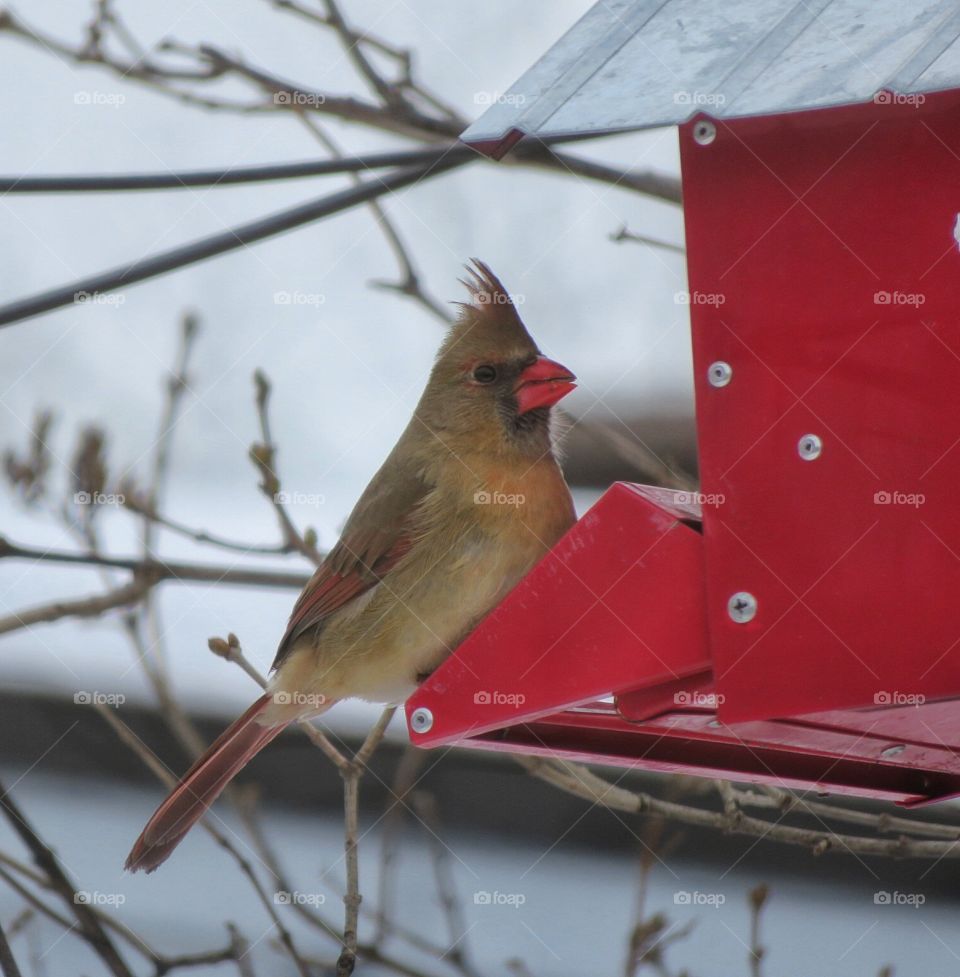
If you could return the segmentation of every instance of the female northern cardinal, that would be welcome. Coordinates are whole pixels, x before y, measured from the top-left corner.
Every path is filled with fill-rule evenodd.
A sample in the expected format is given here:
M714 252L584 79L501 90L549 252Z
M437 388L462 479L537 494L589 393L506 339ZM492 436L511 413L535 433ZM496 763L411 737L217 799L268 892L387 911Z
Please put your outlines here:
M441 345L425 390L404 433L357 503L339 540L300 595L279 646L266 692L208 748L157 810L134 845L126 863L127 869L152 871L161 865L237 772L292 721L322 713L340 699L355 697L380 702L400 702L416 688L576 521L571 497L553 452L550 428L551 407L576 386L570 370L542 356L520 319L507 292L485 264L475 259L466 284L471 297Z

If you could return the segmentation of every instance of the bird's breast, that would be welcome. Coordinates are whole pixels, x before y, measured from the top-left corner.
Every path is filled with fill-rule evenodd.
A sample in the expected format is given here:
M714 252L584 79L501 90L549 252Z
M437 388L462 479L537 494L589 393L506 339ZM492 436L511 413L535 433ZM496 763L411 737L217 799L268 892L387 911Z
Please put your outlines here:
M533 468L522 477L509 477L502 471L491 471L487 478L464 488L456 504L438 504L431 520L403 558L372 589L330 616L314 640L295 650L276 677L285 689L288 680L331 698L358 697L379 702L401 702L415 689L419 677L430 674L541 558L570 526L575 519L569 495L558 469Z
M354 696L380 702L401 702L415 689L418 679L431 673L495 605L510 591L544 552L541 543L534 537L505 546L499 536L477 531L475 527L452 537L443 535L418 547L380 583L352 607L339 613L322 632L317 648L320 682L330 689L325 693L339 698Z

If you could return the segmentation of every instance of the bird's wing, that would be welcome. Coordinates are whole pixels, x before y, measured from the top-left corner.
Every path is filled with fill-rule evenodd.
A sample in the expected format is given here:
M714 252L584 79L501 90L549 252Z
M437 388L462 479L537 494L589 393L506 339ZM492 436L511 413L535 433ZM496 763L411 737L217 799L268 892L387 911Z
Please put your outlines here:
M418 505L430 490L421 473L401 464L397 457L400 453L395 449L369 484L347 521L340 539L308 582L293 608L286 631L279 645L272 669L278 668L290 652L297 638L309 630L319 627L331 613L347 604L377 584L411 547L414 535L414 519Z

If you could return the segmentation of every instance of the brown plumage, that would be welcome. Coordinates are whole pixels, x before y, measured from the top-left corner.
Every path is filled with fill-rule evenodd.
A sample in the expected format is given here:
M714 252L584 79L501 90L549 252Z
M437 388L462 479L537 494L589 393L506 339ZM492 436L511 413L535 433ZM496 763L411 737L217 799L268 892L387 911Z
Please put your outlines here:
M277 652L267 693L224 733L188 773L148 823L127 859L127 868L151 871L160 865L235 774L257 752L294 719L320 714L340 699L355 697L378 702L402 702L558 540L575 520L572 501L553 452L550 427L551 406L573 388L574 377L564 367L543 357L523 324L506 290L485 264L475 260L465 284L471 297L442 343L427 386L405 431L356 504L339 540L299 597Z

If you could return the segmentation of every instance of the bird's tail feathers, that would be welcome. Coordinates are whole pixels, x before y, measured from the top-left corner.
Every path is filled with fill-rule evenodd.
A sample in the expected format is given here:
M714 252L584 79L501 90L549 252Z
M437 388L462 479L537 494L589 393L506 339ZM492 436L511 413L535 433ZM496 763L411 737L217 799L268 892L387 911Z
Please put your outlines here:
M241 768L282 731L292 719L268 726L256 722L272 701L273 697L267 693L259 699L222 734L211 745L187 772L154 814L135 843L124 866L127 870L152 872L168 858L190 829L202 816Z

